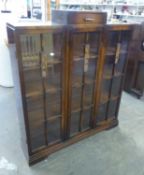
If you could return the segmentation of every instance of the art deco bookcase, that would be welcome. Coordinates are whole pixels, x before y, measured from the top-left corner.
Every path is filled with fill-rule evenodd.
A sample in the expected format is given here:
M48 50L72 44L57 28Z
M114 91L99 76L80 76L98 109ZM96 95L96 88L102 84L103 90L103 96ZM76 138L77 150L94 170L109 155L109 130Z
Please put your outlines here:
M50 154L60 149L98 132L118 125L118 112L122 89L123 80L127 57L128 47L133 27L132 25L106 25L106 13L86 12L73 12L59 11L55 10L52 15L53 17L53 24L34 23L24 24L26 23L12 24L8 23L7 27L13 72L18 110L19 114L20 125L22 132L22 144L30 165L46 157Z

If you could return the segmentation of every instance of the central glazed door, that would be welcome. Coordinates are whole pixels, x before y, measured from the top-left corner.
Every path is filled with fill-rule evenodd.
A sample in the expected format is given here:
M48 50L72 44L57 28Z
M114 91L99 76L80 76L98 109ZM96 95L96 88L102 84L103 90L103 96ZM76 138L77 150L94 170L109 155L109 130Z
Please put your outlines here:
M78 134L83 131L90 129L92 126L92 115L94 107L94 101L95 95L94 97L96 86L96 74L97 64L99 52L99 46L101 34L100 31L90 32L78 32L74 31L70 33L70 66L69 88L69 92L68 123L69 135L70 137Z

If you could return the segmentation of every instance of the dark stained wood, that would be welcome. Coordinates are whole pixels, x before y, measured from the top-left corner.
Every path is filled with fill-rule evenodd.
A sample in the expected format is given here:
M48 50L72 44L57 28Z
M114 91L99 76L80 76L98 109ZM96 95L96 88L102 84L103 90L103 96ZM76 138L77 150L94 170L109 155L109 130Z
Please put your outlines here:
M144 88L144 70L144 52L142 49L142 43L144 40L144 25L143 23L140 25L136 25L134 28L132 36L132 40L130 44L130 47L128 57L128 63L127 65L125 78L124 87L125 91L135 94L139 99L143 94Z
M106 25L106 13L87 12L61 11L57 10L53 12L54 17L52 22L56 22L56 16L62 15L60 19L66 25L42 23L34 24L7 24L9 43L13 43L11 48L12 58L12 67L19 72L14 72L15 86L19 93L19 102L21 111L19 112L20 124L23 129L22 135L24 150L30 165L42 160L50 154L58 150L96 133L103 130L117 126L118 122L118 112L121 96L123 80L128 50L128 45L130 41L130 34L133 29L133 25ZM14 54L16 48L16 57Z

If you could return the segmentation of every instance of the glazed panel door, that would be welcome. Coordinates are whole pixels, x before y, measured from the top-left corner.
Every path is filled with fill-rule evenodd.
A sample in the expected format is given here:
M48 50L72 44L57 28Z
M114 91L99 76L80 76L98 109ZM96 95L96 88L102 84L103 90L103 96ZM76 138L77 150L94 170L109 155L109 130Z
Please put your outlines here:
M73 136L83 131L87 130L91 128L92 115L94 106L94 93L96 86L96 73L98 56L99 52L100 32L72 32L70 35L71 46L70 61L70 81L69 88L70 86L69 94L70 92L69 98L70 96L69 103L69 128L70 136Z
M130 40L131 33L128 29L128 31L109 31L107 35L107 45L104 57L105 57L103 69L103 76L101 84L101 92L99 105L98 109L99 109L97 114L96 119L97 124L109 119L112 119L117 117L118 108L121 94L125 68L126 64L128 49L129 42Z
M32 32L27 34L20 34L21 56L21 64L24 84L24 99L26 111L25 116L29 133L29 142L31 152L34 152L40 149L42 149L50 145L55 144L63 140L64 136L64 97L64 93L65 89L64 84L65 84L64 73L64 63L65 65L64 56L64 33L62 29L61 30L51 31L39 33L38 30L34 35Z

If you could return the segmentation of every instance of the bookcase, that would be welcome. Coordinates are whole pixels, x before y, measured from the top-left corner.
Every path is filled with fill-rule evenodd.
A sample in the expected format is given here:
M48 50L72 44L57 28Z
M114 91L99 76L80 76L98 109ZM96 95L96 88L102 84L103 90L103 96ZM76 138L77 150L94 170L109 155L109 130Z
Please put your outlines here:
M7 24L7 30L14 78L17 103L19 114L20 125L21 131L22 145L30 165L34 164L54 152L69 145L98 132L104 130L117 126L118 122L118 113L122 90L129 43L133 29L133 25L110 25L106 24L106 13L85 12L77 11L68 11L54 10L52 14L52 23L29 23Z

